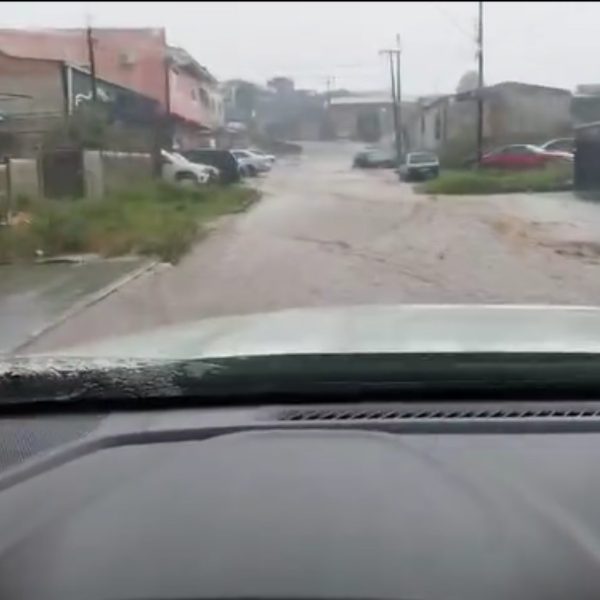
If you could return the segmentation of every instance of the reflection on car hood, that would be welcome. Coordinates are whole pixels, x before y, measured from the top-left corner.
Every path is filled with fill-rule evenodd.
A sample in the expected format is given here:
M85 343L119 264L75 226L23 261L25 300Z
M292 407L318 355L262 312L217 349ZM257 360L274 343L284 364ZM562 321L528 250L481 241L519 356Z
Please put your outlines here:
M207 319L152 330L129 336L109 339L52 353L55 357L118 357L158 359L189 359L215 357L303 354L356 353L492 353L500 352L585 353L600 353L600 308L589 307L450 305L371 305L333 308L293 309L269 313Z

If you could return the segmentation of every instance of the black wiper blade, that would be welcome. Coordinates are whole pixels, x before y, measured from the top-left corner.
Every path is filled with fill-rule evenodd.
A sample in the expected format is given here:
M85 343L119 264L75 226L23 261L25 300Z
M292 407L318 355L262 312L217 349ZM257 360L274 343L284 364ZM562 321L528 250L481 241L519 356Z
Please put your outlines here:
M61 403L99 401L111 406L126 405L143 406L151 401L210 400L246 403L267 396L277 396L281 401L287 397L320 396L329 400L350 395L408 395L412 397L457 396L513 397L520 393L538 397L600 395L600 356L593 354L490 354L436 353L432 354L337 354L230 357L192 360L40 359L13 359L0 366L0 406L44 402Z

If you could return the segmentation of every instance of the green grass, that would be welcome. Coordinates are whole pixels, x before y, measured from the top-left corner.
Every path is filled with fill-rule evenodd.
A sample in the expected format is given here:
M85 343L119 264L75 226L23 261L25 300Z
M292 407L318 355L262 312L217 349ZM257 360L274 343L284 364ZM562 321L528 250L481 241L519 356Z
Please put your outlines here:
M429 194L463 195L468 194L486 194L520 192L543 192L570 189L572 177L572 169L570 165L558 167L520 172L503 172L480 170L443 171L438 178L426 182L417 187L418 191Z
M59 201L41 200L29 206L29 222L0 229L0 262L13 262L33 259L41 253L45 256L91 252L106 256L131 254L155 256L165 261L175 263L205 231L204 225L218 216L243 210L259 197L259 192L242 186L186 188L166 184L161 182L125 189L99 200L65 200Z

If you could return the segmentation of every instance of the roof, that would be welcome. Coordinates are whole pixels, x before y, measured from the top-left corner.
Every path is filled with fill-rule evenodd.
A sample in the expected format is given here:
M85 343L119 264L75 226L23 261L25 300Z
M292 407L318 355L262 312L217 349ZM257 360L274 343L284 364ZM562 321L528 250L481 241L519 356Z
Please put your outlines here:
M168 46L167 49L167 56L174 65L191 72L200 78L208 81L212 83L217 83L217 79L212 75L208 69L199 63L185 50L179 47Z
M503 88L519 88L523 90L538 91L542 91L553 94L565 95L572 96L571 92L567 89L548 86L510 81L506 81L486 86L482 88L484 94L488 94ZM452 95L458 99L467 99L476 96L478 91L477 89L474 89Z
M392 104L391 94L384 92L378 92L380 93L356 94L345 96L331 97L331 105L334 106L370 105L388 105ZM412 97L406 97L402 96L402 105L414 102Z

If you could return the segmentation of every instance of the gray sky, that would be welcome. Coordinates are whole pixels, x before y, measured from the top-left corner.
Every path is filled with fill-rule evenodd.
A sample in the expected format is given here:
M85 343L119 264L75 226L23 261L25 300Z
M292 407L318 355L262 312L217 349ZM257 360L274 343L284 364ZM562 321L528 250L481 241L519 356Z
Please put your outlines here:
M165 26L169 43L184 47L221 79L240 77L262 82L274 75L293 76L298 86L323 89L325 76L335 76L337 86L355 89L383 89L388 83L386 65L377 50L393 45L396 32L402 36L403 89L407 95L453 91L461 75L475 66L475 34L476 2L349 2L341 4L322 2L231 2L227 3L195 2L185 3L149 2L142 4L123 2L2 2L1 27L72 27L84 25L86 11L90 12L95 26ZM597 32L600 15L600 3L535 3L485 2L484 8L486 66L486 83L510 80L572 88L578 83L600 83L600 37Z

